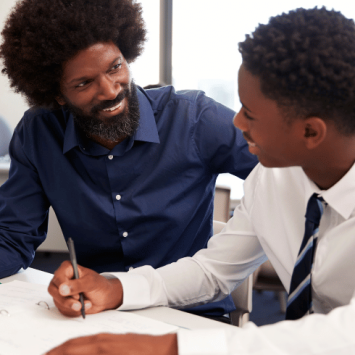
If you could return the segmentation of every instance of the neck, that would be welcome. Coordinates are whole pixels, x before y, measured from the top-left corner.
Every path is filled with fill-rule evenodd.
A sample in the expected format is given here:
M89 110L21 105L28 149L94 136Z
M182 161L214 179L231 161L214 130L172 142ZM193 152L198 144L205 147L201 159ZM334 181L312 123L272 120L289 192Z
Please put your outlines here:
M346 167L339 167L329 168L311 169L303 168L305 173L320 189L325 190L329 189L339 181L350 169L355 161L354 161Z
M342 139L325 142L325 144L316 151L312 152L312 157L310 157L306 164L302 166L305 173L317 186L323 190L328 189L337 183L351 168L355 162L355 137L344 137L343 135Z

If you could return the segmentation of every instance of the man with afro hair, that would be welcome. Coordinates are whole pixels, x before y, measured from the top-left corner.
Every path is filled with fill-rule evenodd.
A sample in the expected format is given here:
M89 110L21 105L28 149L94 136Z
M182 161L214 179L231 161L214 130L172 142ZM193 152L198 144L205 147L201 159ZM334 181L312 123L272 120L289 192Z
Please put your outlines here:
M74 240L79 264L98 271L124 271L144 265L160 267L186 256L191 256L206 245L212 234L213 205L215 182L219 173L232 173L244 179L257 163L256 157L249 153L247 144L241 132L232 125L235 112L207 97L200 91L175 92L171 86L145 91L133 82L129 66L142 52L146 34L141 5L132 0L23 0L18 2L10 14L2 31L1 58L12 88L26 98L30 107L16 128L9 149L11 160L9 179L0 189L0 278L10 275L31 264L37 248L46 238L49 206L53 207L65 238ZM203 306L193 311L218 317L236 309L230 296L214 305Z
M158 337L105 334L73 339L48 354L116 354L120 353L149 354L198 354L325 354L329 355L354 354L355 346L355 260L354 256L355 244L355 23L334 10L301 8L272 18L267 25L261 25L238 46L243 59L239 72L239 94L242 106L234 121L248 142L250 152L258 156L260 162L244 183L245 195L224 230L210 239L208 246L193 256L156 270L147 265L127 273L116 274L117 280L113 290L106 286L107 280L89 269L81 269L87 281L81 284L64 276L70 266L64 264L57 272L49 288L62 313L70 315L78 315L76 298L67 298L81 292L87 295L98 289L96 285L100 285L101 298L106 297L108 307L127 309L161 305L177 307L187 306L224 298L268 257L289 294L285 321L259 328L250 323L241 328L216 330L179 331L178 336L171 334ZM87 301L89 312L96 307L99 300L93 297Z

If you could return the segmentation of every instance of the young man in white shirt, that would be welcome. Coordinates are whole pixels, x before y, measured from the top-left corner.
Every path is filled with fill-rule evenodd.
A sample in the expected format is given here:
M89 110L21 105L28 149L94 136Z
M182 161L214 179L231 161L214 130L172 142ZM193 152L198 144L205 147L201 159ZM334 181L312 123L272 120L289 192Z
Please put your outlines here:
M306 316L294 321L286 321L258 328L251 324L228 331L193 331L156 337L136 335L101 335L73 340L50 352L51 355L62 353L89 354L143 353L148 354L176 354L178 350L180 354L355 354L355 285L353 252L355 243L355 24L339 13L322 8L309 10L300 9L270 19L269 25L260 25L239 47L244 60L239 72L239 92L242 108L235 118L235 125L242 130L252 153L258 156L260 162L245 182L245 196L224 230L209 241L208 248L200 251L191 258L185 258L157 270L147 266L133 270L126 274L115 274L116 279L107 279L85 268L80 268L81 276L79 280L70 280L74 274L69 263L64 263L56 273L49 288L60 311L69 316L80 316L79 292L84 292L88 314L111 308L130 309L161 305L181 308L223 298L236 287L268 257L284 285L289 291L305 230L305 214L308 202L313 194L319 198L319 208L324 211L313 241L316 248L311 275L311 302Z

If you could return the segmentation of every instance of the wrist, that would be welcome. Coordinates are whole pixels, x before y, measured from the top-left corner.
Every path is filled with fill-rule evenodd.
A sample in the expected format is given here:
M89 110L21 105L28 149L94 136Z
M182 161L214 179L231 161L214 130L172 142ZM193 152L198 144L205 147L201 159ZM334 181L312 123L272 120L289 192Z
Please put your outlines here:
M107 300L106 305L107 303L107 308L105 309L116 309L122 305L123 299L123 288L121 283L119 279L115 278L107 280L109 284L109 290L107 294Z

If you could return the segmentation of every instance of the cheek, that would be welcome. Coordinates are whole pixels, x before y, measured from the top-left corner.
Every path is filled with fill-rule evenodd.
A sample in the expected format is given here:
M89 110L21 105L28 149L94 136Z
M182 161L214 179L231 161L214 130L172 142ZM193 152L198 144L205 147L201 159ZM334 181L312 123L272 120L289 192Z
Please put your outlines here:
M91 94L89 90L88 91L84 93L79 93L81 94L77 95L72 99L71 103L75 106L86 112L89 112L91 108L95 105L94 98L95 96Z

